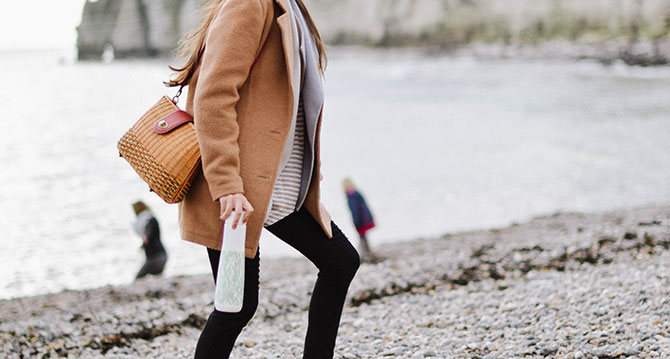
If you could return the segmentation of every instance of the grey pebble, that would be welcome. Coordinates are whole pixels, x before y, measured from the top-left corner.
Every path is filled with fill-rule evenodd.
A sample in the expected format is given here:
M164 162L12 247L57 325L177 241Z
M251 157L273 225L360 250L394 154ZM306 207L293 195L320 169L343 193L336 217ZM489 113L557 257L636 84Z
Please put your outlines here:
M614 357L670 358L670 346L663 333L670 333L669 313L670 284L670 252L657 244L653 254L646 250L642 233L637 239L598 243L601 238L623 238L624 233L638 230L637 223L655 220L670 224L670 208L662 207L592 215L567 214L536 219L527 224L494 231L478 231L454 235L439 239L384 245L377 249L386 260L376 264L363 264L349 291L338 338L335 357L347 359L370 358L537 358L586 359ZM0 358L60 356L58 345L66 346L70 357L92 358L160 358L191 359L202 326L212 308L211 275L158 279L125 286L0 302ZM309 299L316 275L313 265L303 259L262 260L260 303L256 316L240 336L232 357L255 359L302 357ZM161 328L167 330L147 340L135 337L105 352L84 343L101 343L102 338L112 340L121 333L140 333ZM664 225L644 228L659 244L664 240ZM562 253L571 253L562 271L542 269L559 260ZM592 254L613 260L608 264L587 261ZM34 308L36 314L26 317L20 315L25 308ZM490 279L494 269L505 278ZM158 291L163 293L159 299L146 295ZM48 304L57 307L37 310ZM397 289L411 284L414 289ZM489 261L496 266L481 265ZM18 333L11 337L2 333Z

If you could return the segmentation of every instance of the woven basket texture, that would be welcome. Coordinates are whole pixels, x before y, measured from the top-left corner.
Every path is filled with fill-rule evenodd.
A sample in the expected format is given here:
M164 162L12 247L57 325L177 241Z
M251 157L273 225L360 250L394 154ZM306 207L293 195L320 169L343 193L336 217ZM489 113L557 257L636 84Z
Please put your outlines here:
M158 120L179 109L169 98L164 96L141 117L126 133L119 141L117 147L122 157L127 160L140 177L149 185L150 189L162 198L166 203L176 203L182 201L200 164L200 153L193 123L186 123L166 134L160 135L153 130L153 124Z

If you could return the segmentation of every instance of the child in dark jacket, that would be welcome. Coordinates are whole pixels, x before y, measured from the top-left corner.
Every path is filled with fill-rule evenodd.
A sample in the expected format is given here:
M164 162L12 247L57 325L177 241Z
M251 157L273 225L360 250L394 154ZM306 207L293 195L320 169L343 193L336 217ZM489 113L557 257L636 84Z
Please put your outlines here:
M376 226L375 225L374 219L368 206L364 198L361 194L355 187L351 179L345 178L342 183L343 188L345 191L349 208L351 213L354 224L358 232L360 238L361 254L361 259L365 261L372 261L376 258L370 249L366 236L366 232Z
M132 204L133 209L137 217L134 227L136 232L143 240L142 248L144 249L146 257L146 261L136 276L136 280L150 274L157 275L163 272L167 259L166 252L160 240L160 231L158 222L144 202L139 201Z

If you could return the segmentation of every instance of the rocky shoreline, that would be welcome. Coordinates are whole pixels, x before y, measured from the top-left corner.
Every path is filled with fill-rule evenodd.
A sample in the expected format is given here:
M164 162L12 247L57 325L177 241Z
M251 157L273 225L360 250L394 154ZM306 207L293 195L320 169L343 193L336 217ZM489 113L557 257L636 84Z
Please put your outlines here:
M632 43L623 43L619 41L604 41L600 43L585 43L581 44L563 40L555 40L536 43L515 44L487 43L478 42L448 47L426 47L428 52L437 54L444 53L477 57L482 58L504 59L589 60L600 62L604 65L619 63L629 66L646 67L656 67L670 65L670 38L665 40L639 41Z
M670 205L596 214L556 214L505 228L444 235L440 238L379 246L379 254L385 259L376 264L363 264L350 289L338 340L336 358L572 358L670 358ZM210 275L167 278L150 278L130 285L77 291L0 301L0 358L190 358L200 330L211 307L213 286ZM258 358L300 358L310 292L317 271L303 258L261 260L261 300L255 318L239 339L233 357Z

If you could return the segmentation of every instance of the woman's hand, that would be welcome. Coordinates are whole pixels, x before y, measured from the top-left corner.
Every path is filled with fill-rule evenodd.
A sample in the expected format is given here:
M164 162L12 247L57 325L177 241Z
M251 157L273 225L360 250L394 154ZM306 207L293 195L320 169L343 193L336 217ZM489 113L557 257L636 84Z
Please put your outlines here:
M246 223L254 210L252 206L243 194L239 193L229 195L219 198L220 206L220 219L223 221L227 220L233 210L235 211L235 216L233 219L232 228L235 229L239 222L243 210L245 213L241 223Z

